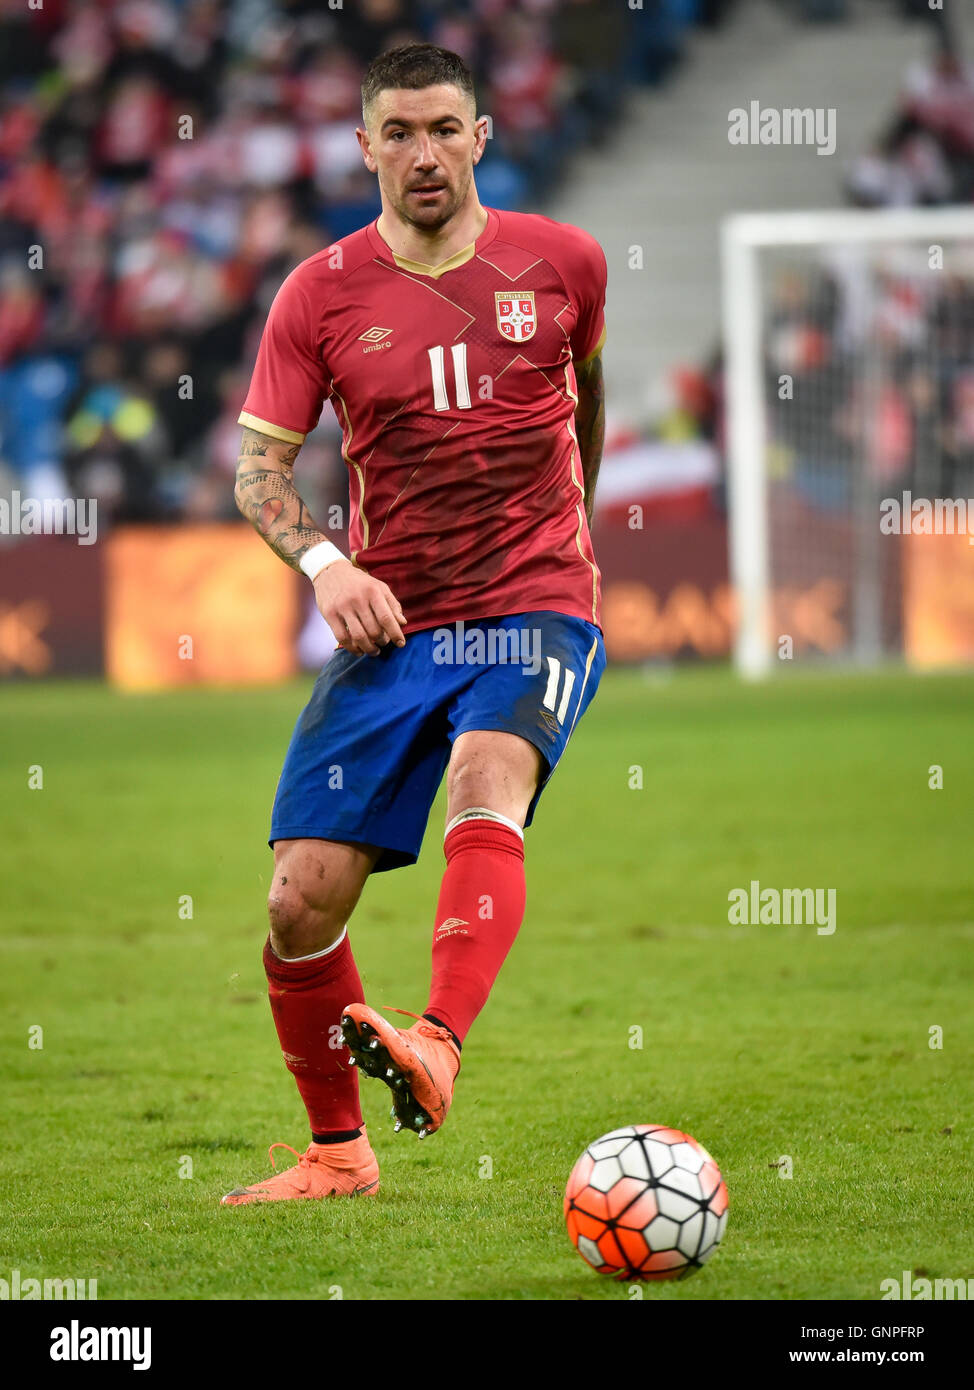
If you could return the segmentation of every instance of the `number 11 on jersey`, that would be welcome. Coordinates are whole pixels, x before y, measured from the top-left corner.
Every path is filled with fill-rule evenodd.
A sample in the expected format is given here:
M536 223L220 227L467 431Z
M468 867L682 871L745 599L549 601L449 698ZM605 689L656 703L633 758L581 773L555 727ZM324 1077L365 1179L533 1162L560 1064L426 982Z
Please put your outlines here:
M450 408L445 371L445 358L443 346L438 345L427 349L432 371L434 406L436 411L444 411ZM451 346L451 352L456 390L457 407L463 409L471 408L471 400L467 376L466 343L458 343Z

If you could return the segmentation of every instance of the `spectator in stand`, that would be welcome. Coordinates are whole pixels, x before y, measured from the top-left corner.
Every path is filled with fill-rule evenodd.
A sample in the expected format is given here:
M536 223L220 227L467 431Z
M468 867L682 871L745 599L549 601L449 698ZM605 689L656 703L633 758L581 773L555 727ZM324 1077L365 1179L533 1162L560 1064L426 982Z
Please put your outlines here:
M7 365L28 352L39 343L44 323L44 307L39 279L36 274L11 261L0 269L0 367Z
M424 37L422 7L413 0L362 0L344 16L341 29L342 41L364 68L379 52L413 41L422 41Z
M533 187L542 196L555 183L570 152L571 139L567 139L558 118L569 90L567 69L554 52L544 20L537 16L514 12L500 15L493 26L493 60L490 68L487 109L493 118L493 132L503 153L527 169Z
M217 384L219 414L211 415L209 425L202 437L203 441L201 466L186 492L183 509L186 516L194 520L236 520L236 510L233 498L233 487L239 448L239 428L237 418L246 396L249 379L243 368L222 371Z
M169 461L174 468L183 468L193 459L206 430L214 417L216 401L206 373L195 369L186 345L177 337L165 336L156 340L148 347L142 364L141 385L146 397L151 403L167 441Z
M930 62L913 65L908 70L897 113L872 150L854 162L846 183L854 202L876 206L964 202L974 200L974 65L964 62L948 29L940 28L937 52Z
M628 31L625 10L620 6L606 6L598 0L567 0L566 4L555 9L552 15L552 38L556 50L565 64L572 111L578 113L584 123L578 134L598 144L602 143L621 113L623 91L617 77L625 62Z
M100 518L110 521L147 521L165 512L159 485L158 463L169 456L168 441L157 414L145 392L129 378L119 347L110 341L96 343L86 354L82 382L73 403L69 406L66 430L66 472L70 494L97 499Z

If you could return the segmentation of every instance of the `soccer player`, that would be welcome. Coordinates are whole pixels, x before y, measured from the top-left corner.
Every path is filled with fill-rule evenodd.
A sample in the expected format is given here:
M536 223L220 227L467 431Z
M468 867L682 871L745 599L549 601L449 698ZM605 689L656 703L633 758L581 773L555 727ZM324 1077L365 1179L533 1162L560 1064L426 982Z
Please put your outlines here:
M359 1110L358 1069L390 1086L397 1123L427 1136L441 1126L451 1103L463 1043L518 933L525 907L524 830L581 714L592 699L606 662L599 624L600 579L588 530L602 448L605 257L589 234L543 217L487 209L479 201L472 171L486 149L487 119L477 117L471 74L457 54L416 43L382 54L364 76L360 144L366 167L378 176L382 211L376 222L305 260L286 278L271 307L240 422L244 428L235 494L239 508L283 562L305 573L340 646L319 676L288 748L272 814L273 878L264 961L279 1042L308 1112L312 1137L305 1154L289 1148L299 1162L223 1199L226 1204L376 1193L380 1174ZM425 1011L410 1028L396 1028L366 1004L346 927L369 874L414 863L443 772L447 772L446 865L434 921L431 989ZM328 399L339 417L350 480L349 558L316 527L292 481L294 459Z

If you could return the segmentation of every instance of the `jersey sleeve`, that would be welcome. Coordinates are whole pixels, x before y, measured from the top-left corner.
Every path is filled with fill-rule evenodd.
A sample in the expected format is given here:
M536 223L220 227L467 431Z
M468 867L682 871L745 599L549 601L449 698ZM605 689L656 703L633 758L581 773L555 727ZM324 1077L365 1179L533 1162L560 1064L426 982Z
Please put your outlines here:
M575 326L571 336L572 357L577 365L589 360L601 350L605 339L605 298L607 279L607 266L604 253L598 242L586 233L577 229L578 244L570 289L577 309Z
M330 394L326 369L317 344L317 323L320 315L315 314L298 266L283 282L271 306L262 336L248 394L237 421L242 425L287 442L300 444L317 423L324 402Z

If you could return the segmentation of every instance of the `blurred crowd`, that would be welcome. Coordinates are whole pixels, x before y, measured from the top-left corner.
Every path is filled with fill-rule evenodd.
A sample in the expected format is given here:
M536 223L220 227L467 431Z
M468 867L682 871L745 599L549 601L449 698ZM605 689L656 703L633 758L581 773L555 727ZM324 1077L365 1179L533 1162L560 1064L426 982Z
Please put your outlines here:
M921 496L974 496L974 246L946 245L945 269L931 274L927 248L836 248L803 265L782 265L774 279L766 335L766 398L771 406L772 476L787 476L808 500L823 508L847 511L857 488L867 509L874 498L909 490Z
M911 488L932 496L974 496L974 248L955 244L944 249L949 263L932 275L926 247L871 253L853 248L828 248L781 268L772 276L765 325L766 394L774 469L796 482L807 498L824 507L846 508L854 485ZM926 25L932 56L909 67L898 102L878 140L845 171L845 191L851 204L867 207L974 203L974 64L964 61L947 12L930 9L925 0L902 0L901 13ZM706 363L675 367L666 385L666 404L658 411L653 433L657 439L712 444L723 473L725 435L722 354L718 349ZM828 1L808 6L807 18L843 19L848 7ZM780 395L782 377L789 377L791 394Z
M780 269L773 282L766 328L766 398L770 404L775 469L791 478L808 500L826 508L847 509L857 488L867 509L873 497L907 489L926 496L974 496L974 245L946 244L943 265L931 265L929 247L825 248L811 264ZM964 60L947 11L926 8L916 14L929 25L933 54L909 67L896 109L874 146L851 166L845 186L851 202L860 206L926 206L974 202L974 65ZM792 398L781 398L779 383L784 375L791 381Z
M825 246L803 254L778 252L768 268L763 342L770 478L785 479L816 507L846 514L858 503L869 509L876 498L908 490L921 497L974 497L974 244L945 243L944 266L931 272L929 247L914 244L891 247ZM717 483L711 502L724 507L726 457L725 374L720 347L705 362L672 367L647 437L675 452L696 445L712 449Z
M492 115L491 141L476 178L482 201L491 206L540 209L580 147L604 143L622 115L627 91L637 83L662 83L679 64L692 25L720 23L732 0L642 0L641 7L583 0L48 0L43 6L0 0L0 492L97 497L106 521L233 517L232 482L239 439L237 419L266 312L279 283L296 263L378 214L376 180L364 169L354 137L362 72L376 52L414 38L462 52L476 74L480 110ZM960 488L974 461L974 274L943 275L931 296L915 273L827 260L803 275L793 268L775 280L768 337L768 374L795 376L795 400L773 410L776 448L808 477L820 501L839 500L863 418L864 366L881 350L891 371L872 409L869 447L887 473L908 475L914 458L930 460L942 492ZM847 192L858 205L926 204L974 200L974 65L963 60L942 17L914 0L896 1L932 26L933 57L909 69L898 104L873 146L846 173ZM679 455L696 443L723 455L723 378L720 354L703 363L674 368L645 440ZM337 425L327 410L299 459L299 476L314 510L345 499ZM833 0L801 0L804 19L841 20L846 6ZM635 435L617 428L607 446L629 448Z
M585 0L105 0L48 0L34 9L21 0L0 0L0 492L18 486L31 494L98 497L101 517L131 520L233 516L232 481L240 432L236 424L263 321L276 288L294 264L378 215L377 183L363 167L353 131L360 118L360 80L366 64L381 50L415 38L460 51L475 71L480 110L492 117L491 141L477 176L482 202L499 208L539 207L580 146L603 142L619 118L630 85L662 82L680 58L687 29L696 22L717 22L728 0L644 0L636 7ZM301 466L341 489L336 442L337 428L325 421L302 452Z

